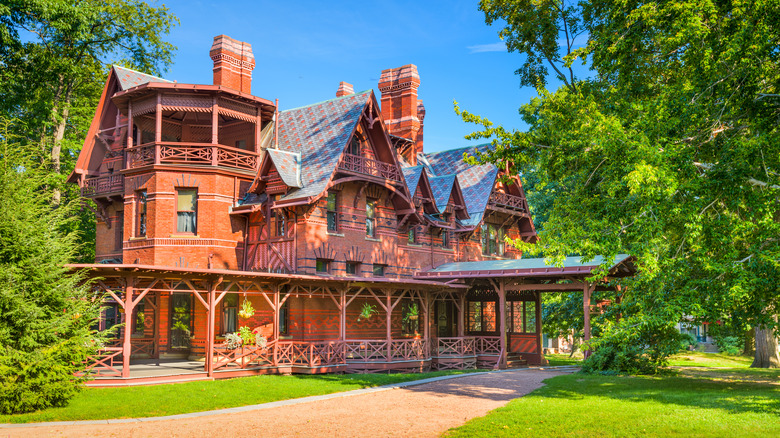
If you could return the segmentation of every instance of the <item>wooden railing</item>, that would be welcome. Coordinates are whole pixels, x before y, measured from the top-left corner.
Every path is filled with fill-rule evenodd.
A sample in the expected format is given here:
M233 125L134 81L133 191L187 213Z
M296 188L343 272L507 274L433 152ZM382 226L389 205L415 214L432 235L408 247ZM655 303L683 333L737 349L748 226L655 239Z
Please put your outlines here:
M234 349L228 349L224 344L214 345L213 369L216 370L226 368L237 368L244 369L250 367L268 366L274 364L274 358L275 342L273 341L263 347L259 347L255 345L242 346Z
M120 194L124 194L124 175L118 174L112 174L112 175L90 178L86 179L84 185L81 189L81 195L87 197L93 197L115 193Z
M499 336L480 336L475 338L475 350L478 355L492 355L501 353L501 344Z
M198 143L160 142L141 145L126 150L126 168L134 168L154 164L172 164L220 166L251 170L256 170L259 163L257 153L222 145Z
M527 204L524 198L518 196L497 192L492 192L489 198L489 204L523 212L528 212Z
M305 366L309 367L328 366L336 365L345 363L344 343L337 341L315 341L311 342L303 341L277 341L274 355L276 366Z
M437 341L437 348L434 355L441 356L454 356L458 357L473 356L476 354L475 345L476 341L474 337L440 337Z
M429 344L427 340L421 339L398 339L390 341L388 349L388 341L384 340L348 340L344 341L346 358L347 362L353 361L364 362L369 361L384 362L408 360L426 360L429 356Z
M88 356L85 362L86 366L84 370L76 373L77 376L88 375L92 377L121 377L122 373L120 369L117 368L121 363L123 351L122 347L114 347L108 346L100 349L95 355Z
M401 181L401 172L397 166L373 159L353 154L344 153L341 160L338 164L338 168L343 170L388 179L399 182Z

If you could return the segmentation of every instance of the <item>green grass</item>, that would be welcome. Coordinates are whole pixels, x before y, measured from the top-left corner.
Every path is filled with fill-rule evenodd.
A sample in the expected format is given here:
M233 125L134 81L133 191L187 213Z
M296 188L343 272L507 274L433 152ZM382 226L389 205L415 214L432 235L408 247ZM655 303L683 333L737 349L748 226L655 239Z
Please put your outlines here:
M581 366L583 358L581 354L576 354L572 357L569 357L569 354L546 354L545 357L548 361L548 365L553 366L574 365Z
M496 437L545 436L594 436L605 437L628 436L684 436L707 437L724 436L757 437L780 436L780 370L768 370L763 376L771 381L774 376L774 384L749 382L755 374L746 370L733 369L727 371L737 378L730 380L718 380L703 376L630 377L626 376L566 375L548 379L546 386L491 412L487 416L475 419L463 426L449 431L446 436L461 437L484 436ZM710 369L705 371L716 374L721 370Z
M669 358L669 366L698 367L727 367L732 368L749 367L753 360L753 356L731 356L719 353L707 353L692 351L688 352L683 352Z
M52 421L93 420L162 416L242 406L352 390L454 374L464 373L469 371L440 371L418 374L377 374L321 375L312 376L300 375L285 376L268 375L221 380L147 386L108 388L87 388L74 397L67 406L24 414L10 415L0 415L0 423L22 423Z

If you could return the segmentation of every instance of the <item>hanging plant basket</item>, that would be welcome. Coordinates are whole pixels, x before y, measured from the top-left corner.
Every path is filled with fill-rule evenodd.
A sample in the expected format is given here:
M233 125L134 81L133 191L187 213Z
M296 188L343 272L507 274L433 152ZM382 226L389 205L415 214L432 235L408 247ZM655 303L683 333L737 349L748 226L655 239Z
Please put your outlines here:
M247 298L248 297L244 296L244 301L243 301L241 310L238 312L239 316L240 317L246 319L250 318L254 315L255 311L251 303Z
M370 319L376 312L376 306L368 303L364 303L360 313L357 319L358 322Z

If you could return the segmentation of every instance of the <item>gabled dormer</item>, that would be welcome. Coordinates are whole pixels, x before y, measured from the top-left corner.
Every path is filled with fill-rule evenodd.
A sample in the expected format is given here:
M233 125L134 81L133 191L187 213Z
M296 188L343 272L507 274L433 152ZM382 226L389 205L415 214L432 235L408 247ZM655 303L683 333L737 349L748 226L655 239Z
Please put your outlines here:
M269 195L284 195L292 189L298 189L302 188L301 175L301 158L300 153L291 152L274 149L267 149L258 173L258 181L256 190L259 194L263 192Z

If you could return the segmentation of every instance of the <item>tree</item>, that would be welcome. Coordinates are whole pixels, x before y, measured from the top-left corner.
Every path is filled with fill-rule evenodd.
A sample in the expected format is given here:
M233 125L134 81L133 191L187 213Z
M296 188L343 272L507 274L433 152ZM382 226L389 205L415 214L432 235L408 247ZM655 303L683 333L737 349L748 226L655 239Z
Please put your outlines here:
M554 93L521 75L523 83L535 85L540 95L519 110L529 127L526 132L509 131L469 112L460 112L464 119L484 126L470 138L494 138L498 146L479 160L509 162L525 175L535 172L539 190L552 197L537 247L517 242L522 249L558 259L569 253L612 256L625 250L638 257L641 275L625 284L636 293L623 303L638 313L625 312L620 324L655 327L660 334L686 314L701 322L732 319L735 324L749 324L756 329L756 366L780 366L775 332L780 301L780 202L780 140L776 122L780 111L779 4L770 1L736 2L704 1L647 3L601 0L571 5L564 1L537 2L481 1L488 24L502 20L506 23L500 32L510 50L524 50L528 56L519 72L536 71L545 63L557 65L556 75L577 60L588 63L592 74L585 79L570 75ZM573 51L567 28L586 32L588 45ZM615 327L603 331L605 337L620 331ZM525 50L541 41L543 50Z
M74 372L82 368L87 355L95 352L101 340L92 328L99 311L100 298L93 295L82 275L70 275L65 265L70 261L77 247L78 237L69 223L74 220L74 202L52 207L46 186L51 173L38 162L30 157L36 153L27 146L8 139L7 122L3 122L0 134L0 201L0 383L0 412L5 414L30 411L65 404L78 390L83 379L74 377Z
M0 114L23 122L17 135L27 142L41 145L41 150L36 155L48 161L55 175L70 171L87 130L103 85L109 63L117 62L156 75L171 62L174 47L162 39L178 21L165 6L154 7L141 0L88 0L73 2L62 0L12 0L0 4ZM53 201L59 202L64 176L52 180Z

